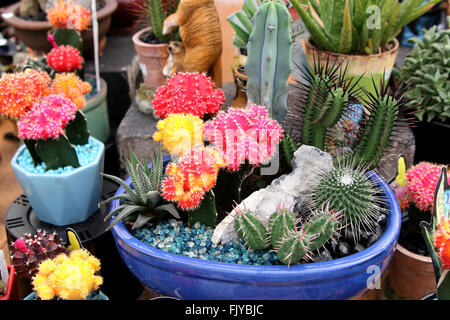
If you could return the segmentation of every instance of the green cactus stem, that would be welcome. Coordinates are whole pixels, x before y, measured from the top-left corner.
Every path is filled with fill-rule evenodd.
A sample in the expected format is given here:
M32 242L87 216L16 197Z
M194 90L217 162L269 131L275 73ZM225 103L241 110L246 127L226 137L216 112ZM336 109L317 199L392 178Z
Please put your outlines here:
M305 238L306 232L299 231L295 231L286 237L282 242L280 246L277 251L277 257L283 264L290 265L297 262L303 258L308 255L307 239Z
M235 208L236 216L234 220L234 228L238 235L248 246L254 250L261 250L266 249L270 246L269 237L266 227L262 224L252 212L248 210L243 210L237 207Z
M39 157L46 165L45 171L54 170L68 166L72 166L73 168L77 168L80 166L77 155L75 149L68 139L63 133L56 139L36 140L35 145L35 152Z
M87 125L87 121L85 116L83 112L80 110L76 112L75 119L72 120L66 125L65 130L66 135L70 142L75 145L84 145L88 143L90 134Z
M258 9L254 16L254 26L247 45L248 52L248 56L246 68L248 77L247 86L247 96L249 101L255 104L264 105L267 109L271 117L282 124L286 115L287 108L288 78L291 72L291 62L292 40L290 32L291 17L285 4L279 0L266 0Z
M292 211L283 207L277 209L271 216L269 219L268 228L270 232L270 241L273 248L276 249L280 247L283 238L289 234L295 231L296 226L296 222L295 215Z

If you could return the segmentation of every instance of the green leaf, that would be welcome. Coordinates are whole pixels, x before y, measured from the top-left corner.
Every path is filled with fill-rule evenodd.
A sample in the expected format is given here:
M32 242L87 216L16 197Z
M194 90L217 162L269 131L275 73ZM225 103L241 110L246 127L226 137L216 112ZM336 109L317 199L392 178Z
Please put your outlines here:
M340 40L339 51L340 53L347 54L351 52L352 48L352 24L350 15L349 0L345 0L345 8L343 16L343 23L342 27Z
M155 212L160 213L166 212L170 214L174 217L178 219L180 219L180 217L178 211L174 205L172 204L163 204L165 205L158 206L155 210Z
M107 231L111 230L115 225L127 216L133 213L137 212L141 212L147 210L147 208L141 206L131 205L125 205L125 208L123 208L111 224L108 226Z
M136 194L134 190L123 180L115 176L114 176L107 174L101 173L101 175L108 179L109 179L118 184L121 185L126 192L130 197L132 202L138 203L139 199Z
M120 200L131 201L131 199L129 195L125 193L111 197L110 198L103 201L99 202L98 206L100 207L100 206L108 204L116 200Z
M135 230L144 226L150 221L156 217L154 216L147 216L140 214L139 214L137 218L133 224L132 226L132 230Z
M217 223L217 214L214 194L211 189L205 195L198 208L188 212L189 225L192 226L197 222L199 222L204 225L211 227L215 227Z
M47 165L45 171L51 170L55 170L59 168L63 168L69 166L76 168L80 166L76 152L74 147L70 143L65 135L61 135L57 139L37 140L35 150L40 159Z
M76 112L75 119L72 120L66 125L65 130L66 135L70 142L75 145L84 145L88 143L90 134L88 129L85 115L80 110Z

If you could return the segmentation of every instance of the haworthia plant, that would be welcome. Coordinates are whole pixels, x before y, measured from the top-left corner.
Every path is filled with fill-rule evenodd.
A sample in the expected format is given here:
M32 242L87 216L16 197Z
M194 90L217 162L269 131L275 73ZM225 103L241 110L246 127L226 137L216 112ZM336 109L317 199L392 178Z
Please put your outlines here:
M248 100L252 103L265 106L272 118L277 120L281 124L283 123L286 113L287 108L288 78L291 72L291 62L292 40L290 33L291 17L284 2L277 0L266 0L259 8L254 16L254 27L247 46L248 56L246 68L248 77L247 86L247 94Z
M314 45L323 50L345 54L375 54L382 50L401 32L402 28L428 11L443 0L402 0L361 0L289 0L292 4L304 22L306 27L311 34L311 39ZM301 3L308 4L308 9L302 8Z

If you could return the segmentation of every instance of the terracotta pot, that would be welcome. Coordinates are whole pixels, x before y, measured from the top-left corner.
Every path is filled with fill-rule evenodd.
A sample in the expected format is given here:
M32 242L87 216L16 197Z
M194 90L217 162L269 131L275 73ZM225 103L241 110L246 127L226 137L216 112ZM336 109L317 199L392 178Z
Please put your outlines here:
M20 18L17 16L20 5L20 1L8 8L3 16L4 20L9 26L13 27L17 36L23 43L37 54L39 55L47 53L51 50L51 46L47 39L47 33L51 30L52 26L49 21L31 21ZM117 7L117 0L102 0L105 2L105 6L97 12L97 17L99 28L99 42L104 41L106 35L109 30L111 22L111 16ZM92 29L90 28L87 30L82 32L83 44L84 50L86 54L91 55L93 51L93 38Z
M341 61L344 59L348 62L347 77L362 77L358 84L373 94L375 94L375 88L373 88L372 79L372 75L377 86L384 73L386 82L389 79L393 69L398 52L399 46L399 42L394 38L394 48L389 51L377 54L369 55L347 55L321 50L312 45L308 39L304 39L302 43L304 48L308 63L312 66L314 62L314 58L320 58L321 63L326 64L328 56L332 64L335 61Z
M388 269L390 284L396 295L400 298L419 299L428 294L436 291L436 280L433 266L431 258L410 252L399 244L397 244L396 251Z
M246 89L247 79L248 79L247 75L239 71L240 66L233 68L233 71L234 81L236 88L236 95L232 103L232 107L235 108L243 108L246 106L247 102L247 98L245 90Z
M142 73L145 85L149 89L155 90L166 82L166 78L163 74L162 71L166 63L168 56L168 43L156 44L147 44L139 39L144 33L151 32L151 28L149 27L136 33L132 38L137 52L139 56L140 63L139 63Z

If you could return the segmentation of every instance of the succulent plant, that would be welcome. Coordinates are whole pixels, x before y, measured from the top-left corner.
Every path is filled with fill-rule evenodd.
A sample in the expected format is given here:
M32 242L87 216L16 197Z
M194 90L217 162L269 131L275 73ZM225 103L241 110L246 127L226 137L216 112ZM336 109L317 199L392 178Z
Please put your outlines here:
M360 90L357 86L359 80L351 78L346 78L347 65L344 60L337 60L332 64L329 59L325 63L321 63L320 58L316 58L312 70L307 66L303 66L303 77L302 81L296 81L292 90L294 98L287 117L287 125L293 132L293 138L297 145L305 144L314 146L324 151L328 140L330 140L330 132L337 124L342 119L348 118L345 111L349 109L352 104L357 104Z
M405 59L403 67L401 70L401 77L410 81L414 81L415 85L409 88L405 94L407 98L412 99L419 110L415 114L420 121L425 120L429 122L435 119L446 123L450 117L450 29L438 30L436 25L431 28L424 31L423 40L415 38L408 40L414 43L414 47ZM450 16L448 20L450 25Z
M109 230L120 221L127 218L129 220L134 219L132 229L139 228L150 222L156 222L164 217L168 213L179 219L180 217L177 210L174 205L165 201L162 195L161 190L163 171L163 162L161 150L153 156L151 171L146 164L142 164L137 158L130 146L130 157L126 162L128 171L132 182L133 189L124 181L118 177L102 173L103 176L121 185L124 189L125 193L117 195L99 203L99 207L102 205L107 204L115 200L120 200L122 201L118 207L113 210L105 217L105 221L114 217L112 223L108 226L107 230Z
M250 35L253 30L253 17L263 2L260 0L244 0L244 2L241 10L228 17L227 20L231 25L235 31L235 35L233 41L233 45L239 48L246 49Z
M326 1L306 0L301 2L309 5L307 11L302 7L299 0L290 0L310 33L312 42L320 49L343 54L374 54L386 50L387 45L401 32L402 28L425 13L442 0L403 0L400 4L400 0L342 0Z
M248 53L246 68L248 79L246 88L248 100L254 104L263 105L267 108L270 116L281 124L283 124L287 108L288 79L291 72L291 62L292 40L290 32L291 17L284 2L279 0L266 0L259 8L254 16L254 27L249 39L247 47Z
M36 234L32 235L29 233L25 234L23 238L17 239L13 244L11 251L12 255L11 258L14 266L19 277L26 279L30 279L37 273L39 265L41 262L47 259L52 259L60 254L68 252L62 244L61 240L55 233L49 233L44 230L37 230Z
M343 218L342 222L345 232L351 234L357 243L363 230L370 232L374 231L381 214L385 211L385 199L379 195L379 188L365 173L366 169L362 166L355 169L353 163L338 163L335 168L328 171L315 172L310 193L311 207L318 208L328 203L330 208L337 210L343 210Z
M314 211L302 226L298 228L294 212L281 206L270 216L267 228L264 225L250 210L235 208L236 215L234 222L234 228L240 238L253 250L260 250L271 248L275 250L280 261L284 264L288 265L299 262L301 259L309 257L311 252L318 249L323 246L338 233L340 227L341 211L330 210L328 203L319 210Z
M236 207L236 216L234 220L234 227L240 238L244 240L247 245L254 250L262 250L268 248L270 245L269 236L268 232L266 228L257 218L250 210L242 210Z

